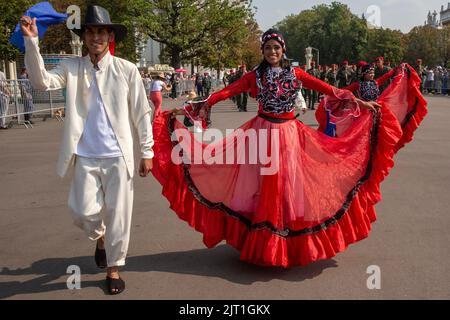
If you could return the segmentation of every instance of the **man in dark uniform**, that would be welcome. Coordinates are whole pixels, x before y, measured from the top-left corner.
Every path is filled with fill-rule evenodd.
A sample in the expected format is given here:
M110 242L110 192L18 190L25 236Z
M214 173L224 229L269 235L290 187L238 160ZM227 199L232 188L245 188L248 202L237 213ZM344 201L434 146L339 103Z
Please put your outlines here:
M351 67L355 67L352 70L352 75L350 84L354 82L359 81L363 75L362 68L368 64L368 62L364 61L359 61L357 65Z
M212 85L211 77L208 72L206 72L203 77L202 82L203 89L205 97L209 97Z
M382 56L378 57L377 57L375 61L375 79L377 79L379 78L391 70L390 68L384 65L384 57L380 57ZM391 80L388 80L384 85L379 88L380 89L380 93L384 91L391 82Z
M236 75L236 73L234 69L232 69L231 71L230 69L230 74L228 78L228 85L230 85L237 80ZM236 96L234 96L230 98L233 102L234 103L238 102L236 100Z
M323 82L329 83L328 80L328 73L330 72L330 68L328 65L324 65L323 67L319 65L318 68L320 72L320 80L325 81ZM320 92L318 95L318 101L320 102L323 96Z
M338 88L343 88L347 86L351 83L352 78L351 77L351 71L349 67L349 64L347 60L344 60L341 65L341 67L338 72L337 75L338 84Z
M308 103L308 108L312 110L316 110L314 106L317 101L318 103L318 94L316 91L310 90L308 90L306 91ZM311 62L311 68L307 70L307 73L319 79L320 77L320 73L318 69L316 68L316 64L314 60L312 61Z
M304 98L308 97L307 96L308 89L306 89L306 88L302 86L301 93ZM306 65L302 65L300 68L304 71L306 72L307 70L307 65L305 64Z
M248 94L247 92L244 92L236 96L236 100L237 106L240 112L247 112L247 108ZM236 75L236 80L238 80L244 76L247 73L245 64L244 64L240 66L239 70Z
M332 63L331 68L327 73L326 76L326 82L333 86L337 87L338 83L337 77L338 71L337 65Z
M321 68L320 79L323 81L328 83L327 76L328 72L330 71L330 67L327 65L325 65Z
M420 78L421 80L420 89L423 94L423 87L424 83L426 80L426 75L425 70L422 64L422 59L417 59L416 61L416 65L414 68L416 72Z
M351 77L350 84L354 82L359 80L360 78L359 79L358 66L356 65L351 65L350 69L351 71Z

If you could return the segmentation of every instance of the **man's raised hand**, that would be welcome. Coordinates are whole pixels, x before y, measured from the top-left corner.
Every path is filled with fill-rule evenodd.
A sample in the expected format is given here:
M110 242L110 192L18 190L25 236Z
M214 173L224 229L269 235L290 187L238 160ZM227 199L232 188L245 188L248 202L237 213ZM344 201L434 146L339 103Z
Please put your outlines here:
M37 37L38 35L38 30L36 24L36 18L31 19L29 16L22 16L20 20L21 31L25 37Z

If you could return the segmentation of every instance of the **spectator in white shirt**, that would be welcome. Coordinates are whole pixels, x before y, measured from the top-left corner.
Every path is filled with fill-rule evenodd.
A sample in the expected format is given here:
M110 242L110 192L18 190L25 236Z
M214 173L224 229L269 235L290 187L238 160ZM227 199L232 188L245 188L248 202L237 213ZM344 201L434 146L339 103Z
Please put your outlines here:
M152 83L151 88L150 99L152 102L154 106L154 117L155 117L161 112L162 102L162 91L164 90L168 92L171 90L171 87L166 85L164 73L157 74L157 75Z

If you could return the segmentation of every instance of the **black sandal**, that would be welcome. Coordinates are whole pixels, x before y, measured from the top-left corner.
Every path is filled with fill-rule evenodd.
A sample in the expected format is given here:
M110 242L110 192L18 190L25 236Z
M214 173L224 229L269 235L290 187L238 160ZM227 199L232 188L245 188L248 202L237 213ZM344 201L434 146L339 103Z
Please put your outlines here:
M107 276L106 279L106 284L110 295L115 295L119 294L124 291L125 287L125 282L119 276L119 279L117 279L111 278Z
M96 264L99 268L103 269L107 267L107 262L106 253L105 249L100 249L98 246L98 241L97 241L95 253L95 260Z

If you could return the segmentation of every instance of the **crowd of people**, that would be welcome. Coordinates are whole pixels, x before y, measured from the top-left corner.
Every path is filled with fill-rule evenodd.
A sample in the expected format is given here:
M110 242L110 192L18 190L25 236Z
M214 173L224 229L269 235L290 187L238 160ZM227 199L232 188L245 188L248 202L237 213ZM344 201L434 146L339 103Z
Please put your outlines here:
M351 89L351 85L362 80L364 76L364 70L369 70L368 66L372 67L374 72L373 80L378 79L397 67L397 66L386 60L381 56L376 58L373 62L360 61L356 64L350 64L348 60L344 60L340 65L334 64L321 66L316 64L314 60L310 63L311 67L309 69L306 64L300 67L309 74L335 87L340 88ZM422 59L417 59L416 64L414 68L422 81L421 88L421 92L427 94L446 95L450 95L448 77L450 69L440 66L430 67L422 65ZM308 109L315 110L315 105L320 102L321 96L319 93L308 89L302 88L302 95L304 96L308 106ZM380 87L380 93L384 91L391 82L388 78Z
M450 72L450 68L443 67L438 65L434 66L423 66L423 62L422 59L417 59L415 69L418 74L421 78L422 82L421 87L422 93L441 95L445 96L450 95L450 91L449 84L448 80Z
M200 72L189 75L185 72L171 72L167 73L161 72L151 74L141 71L141 76L148 96L150 96L154 88L154 83L157 81L162 81L166 87L163 92L163 94L173 99L178 99L181 95L189 94L193 91L200 97L208 97L217 84L216 77L208 72L199 73Z
M347 59L338 64L324 65L317 65L316 61L312 60L309 67L305 65L299 67L312 76L340 89L352 89L355 83L358 83L364 79L364 75L370 70L369 66L374 70L373 81L382 77L398 66L389 61L385 61L384 57L379 56L372 62L360 61L352 65ZM440 66L429 67L422 65L422 59L417 59L414 68L421 79L421 92L425 94L432 94L445 96L450 94L448 79L450 69ZM299 108L303 110L308 109L315 110L317 105L321 100L323 95L316 91L304 88L301 89ZM196 74L191 78L195 83L195 90L198 97L209 97L211 90L211 77L207 72L204 75ZM230 69L223 74L222 83L225 87L241 79L247 72L247 66L243 64L237 68ZM249 92L245 92L230 98L240 112L246 112L248 101ZM391 82L391 78L387 78L379 87L380 95ZM174 79L169 77L166 82L173 87Z

